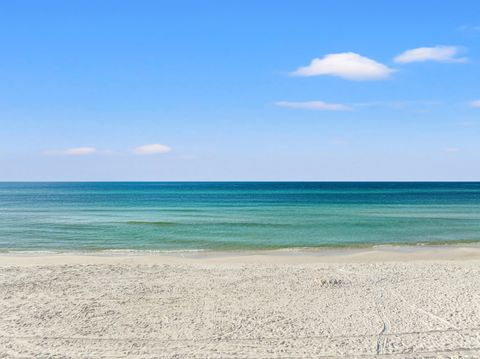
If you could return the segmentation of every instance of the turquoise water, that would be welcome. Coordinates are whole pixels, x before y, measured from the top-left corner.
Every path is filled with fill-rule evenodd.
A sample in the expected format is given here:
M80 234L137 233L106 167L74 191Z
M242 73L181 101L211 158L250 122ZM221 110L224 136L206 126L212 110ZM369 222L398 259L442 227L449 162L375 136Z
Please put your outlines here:
M480 241L480 183L260 183L248 182L244 183L0 183L0 251L148 250L224 250L338 246L357 246L394 243L399 244L471 242Z

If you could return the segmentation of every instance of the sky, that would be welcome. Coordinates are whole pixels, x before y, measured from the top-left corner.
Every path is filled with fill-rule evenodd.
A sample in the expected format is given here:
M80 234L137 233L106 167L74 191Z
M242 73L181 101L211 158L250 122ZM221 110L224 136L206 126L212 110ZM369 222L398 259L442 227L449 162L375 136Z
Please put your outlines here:
M480 2L473 0L416 1L411 0L235 1L109 1L33 1L0 1L0 181L297 181L480 181Z

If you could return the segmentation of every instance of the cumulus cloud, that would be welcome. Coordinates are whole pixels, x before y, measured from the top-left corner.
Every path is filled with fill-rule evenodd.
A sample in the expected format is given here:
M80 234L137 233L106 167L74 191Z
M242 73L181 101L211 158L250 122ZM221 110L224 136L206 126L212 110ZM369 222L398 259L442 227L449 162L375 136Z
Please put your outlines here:
M328 54L322 58L314 58L309 65L304 67L301 67L291 74L295 76L315 76L326 75L335 76L350 80L362 81L367 80L377 80L387 78L394 70L385 65L368 58L352 52Z
M159 154L164 154L170 152L172 149L168 146L160 144L147 144L149 145L145 145L137 147L133 149L133 153L142 155Z
M352 110L349 106L343 104L333 103L329 103L321 101L294 102L284 101L280 101L275 103L276 106L295 109L323 110L332 111L341 111Z
M470 106L476 108L480 108L480 100L475 100L470 102Z
M70 148L59 150L49 150L44 152L45 155L55 155L74 156L80 156L91 155L97 153L97 149L94 147L77 147L75 148Z
M466 62L468 59L461 57L456 57L460 52L460 48L455 46L437 46L433 47L423 47L412 49L406 51L394 58L395 63L405 63L422 62L431 61L451 63L460 62Z

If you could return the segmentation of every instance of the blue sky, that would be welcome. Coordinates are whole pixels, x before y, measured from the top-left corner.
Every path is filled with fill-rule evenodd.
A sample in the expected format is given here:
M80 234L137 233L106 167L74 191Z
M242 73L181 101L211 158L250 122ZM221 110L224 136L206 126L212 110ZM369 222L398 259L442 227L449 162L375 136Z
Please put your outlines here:
M0 1L0 180L480 180L480 101L480 39L480 3L476 1L406 1L161 1L21 1Z

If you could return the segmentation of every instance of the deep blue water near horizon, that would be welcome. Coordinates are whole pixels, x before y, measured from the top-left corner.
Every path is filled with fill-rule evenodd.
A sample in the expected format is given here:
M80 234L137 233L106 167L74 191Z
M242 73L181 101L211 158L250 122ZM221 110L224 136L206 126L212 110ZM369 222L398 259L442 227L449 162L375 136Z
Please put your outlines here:
M175 182L123 182L7 183L0 183L0 251L152 250L170 251L185 250L237 250L337 246L358 246L384 244L413 244L475 242L480 241L480 183L426 182Z

